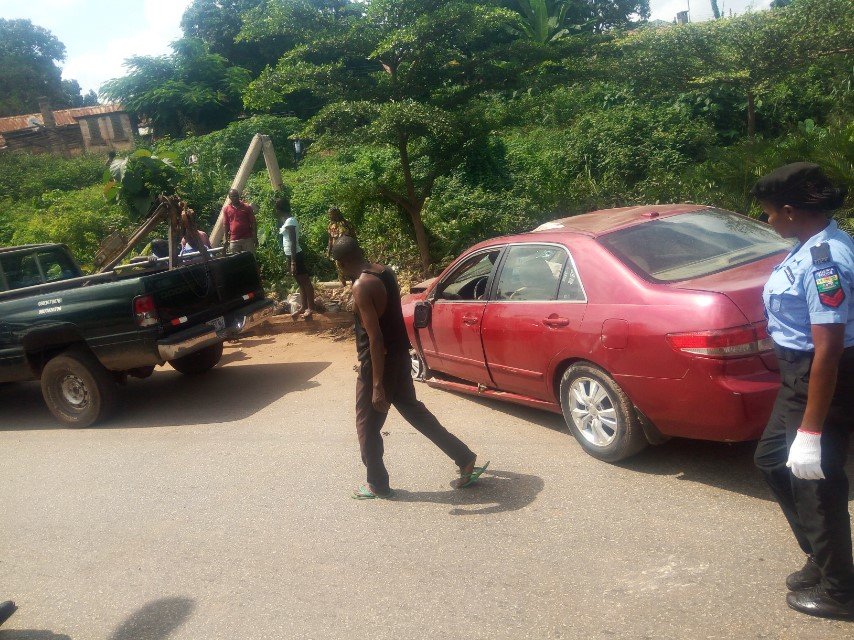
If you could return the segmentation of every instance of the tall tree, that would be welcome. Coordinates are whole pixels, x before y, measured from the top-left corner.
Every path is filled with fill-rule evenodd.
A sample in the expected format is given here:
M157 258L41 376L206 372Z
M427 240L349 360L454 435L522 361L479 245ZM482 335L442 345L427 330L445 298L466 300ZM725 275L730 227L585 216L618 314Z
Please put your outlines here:
M235 41L243 26L244 16L251 10L264 8L267 0L193 0L182 16L181 27L185 37L200 39L207 44L211 52L222 56L234 64L248 69L256 74L269 64L274 64L288 47L288 43L282 43L276 37L254 42Z
M250 73L245 69L231 65L224 57L210 52L206 44L197 39L185 38L172 44L173 54L158 57L136 56L124 62L130 73L124 77L111 80L102 86L101 92L109 99L121 102L128 110L151 123L157 135L181 136L187 133L202 134L223 127L242 111L242 93L250 79Z
M365 19L356 21L344 34L316 40L292 51L251 85L246 97L248 106L263 109L276 102L277 96L305 89L322 96L329 103L311 121L304 134L316 139L321 147L369 143L391 149L398 161L397 171L377 176L377 196L399 207L411 223L425 273L430 268L431 258L428 235L420 214L437 178L459 165L470 147L483 144L488 125L478 100L486 91L513 88L521 63L516 57L514 30L518 29L519 14L490 3L465 0L374 0L368 5Z
M646 20L650 14L650 0L568 0L566 13L564 17L565 23L582 29L599 33L618 27L624 27L641 20Z
M65 59L65 46L48 30L35 25L29 20L8 20L0 18L0 116L16 115L38 111L38 97L45 96L54 104L63 104L65 97L62 84L59 63Z

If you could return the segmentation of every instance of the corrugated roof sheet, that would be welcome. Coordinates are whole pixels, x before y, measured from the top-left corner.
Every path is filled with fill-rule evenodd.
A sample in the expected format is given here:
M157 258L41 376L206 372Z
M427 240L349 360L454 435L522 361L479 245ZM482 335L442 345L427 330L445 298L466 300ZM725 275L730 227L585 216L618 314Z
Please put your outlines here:
M108 104L95 106L58 110L53 112L57 127L76 125L79 118L96 115L101 115L125 111L121 104ZM26 129L36 125L43 126L41 113L33 113L22 115L0 118L0 133Z

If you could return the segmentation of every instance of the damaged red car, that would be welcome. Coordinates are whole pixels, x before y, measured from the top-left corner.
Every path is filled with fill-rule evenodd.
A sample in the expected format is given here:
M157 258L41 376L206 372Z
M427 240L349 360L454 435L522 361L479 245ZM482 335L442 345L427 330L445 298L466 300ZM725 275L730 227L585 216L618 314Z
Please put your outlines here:
M761 292L766 279L791 246L767 225L739 214L706 206L682 204L604 210L546 223L530 233L493 239L476 245L455 260L439 277L421 284L402 300L413 353L412 375L432 386L527 405L562 414L570 431L587 452L603 461L619 461L671 436L731 442L755 439L762 433L779 385L778 369L767 334Z

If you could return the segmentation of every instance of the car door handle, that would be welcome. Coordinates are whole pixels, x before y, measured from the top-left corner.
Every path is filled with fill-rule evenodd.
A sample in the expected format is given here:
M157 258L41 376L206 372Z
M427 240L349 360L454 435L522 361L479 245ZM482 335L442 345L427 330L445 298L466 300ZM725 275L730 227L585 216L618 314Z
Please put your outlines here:
M548 317L543 319L543 324L550 327L563 327L568 326L570 322L568 318L554 317Z
M463 323L469 326L475 325L479 322L479 318L476 316L466 315L462 317L462 319Z

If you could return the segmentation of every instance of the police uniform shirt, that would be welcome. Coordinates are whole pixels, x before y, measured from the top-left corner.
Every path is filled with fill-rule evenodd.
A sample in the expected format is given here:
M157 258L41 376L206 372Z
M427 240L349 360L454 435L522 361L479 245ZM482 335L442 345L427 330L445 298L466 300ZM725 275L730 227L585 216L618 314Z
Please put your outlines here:
M849 235L840 229L835 221L831 220L826 228L801 245L796 245L782 263L774 269L764 288L763 297L768 319L768 333L775 343L786 348L802 351L814 351L811 324L846 324L844 347L854 346L854 255L854 243Z

